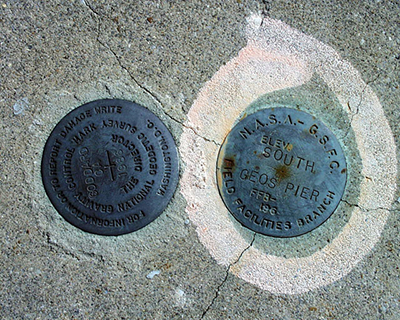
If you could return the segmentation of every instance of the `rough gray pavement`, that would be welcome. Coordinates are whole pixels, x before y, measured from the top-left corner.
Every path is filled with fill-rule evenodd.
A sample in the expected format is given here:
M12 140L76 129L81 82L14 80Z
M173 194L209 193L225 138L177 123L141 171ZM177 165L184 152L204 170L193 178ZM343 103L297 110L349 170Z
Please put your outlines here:
M202 86L246 45L246 19L254 12L277 19L331 46L353 65L378 96L392 130L398 149L400 145L399 103L400 61L400 3L396 1L186 1L121 1L117 3L99 0L51 1L42 2L22 1L0 1L1 130L0 145L0 282L0 318L5 319L394 319L400 318L399 235L400 194L390 208L390 216L376 246L348 275L332 284L301 294L281 295L262 290L230 273L230 267L219 265L199 240L195 229L185 211L187 204L179 189L163 214L147 227L137 232L119 237L102 237L82 232L65 222L51 205L41 184L40 169L41 153L47 137L57 122L69 111L86 102L102 98L120 98L135 101L147 107L162 119L179 142L186 116ZM320 248L305 248L303 252L290 252L302 256Z

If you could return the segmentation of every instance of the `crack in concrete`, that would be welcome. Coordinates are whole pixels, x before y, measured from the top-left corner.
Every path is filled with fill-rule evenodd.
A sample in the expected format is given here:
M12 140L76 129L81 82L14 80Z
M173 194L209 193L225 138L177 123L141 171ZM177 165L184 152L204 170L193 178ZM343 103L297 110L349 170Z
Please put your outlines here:
M100 14L95 10L92 7L87 1L88 0L81 0L81 3L85 6L92 12L97 16L100 18Z
M368 85L366 84L362 91L360 95L360 99L358 104L357 104L355 113L352 113L351 117L350 120L350 124L348 128L342 138L339 139L343 140L347 137L351 130L353 121L354 121L354 117L358 114L359 114L361 104L362 104L364 97L363 95ZM350 105L350 104L349 100L347 103L348 109L352 112L352 109Z
M182 126L190 130L197 136L208 142L210 142L214 144L219 147L221 146L221 144L212 139L207 138L197 133L195 129L194 128L187 125L181 122L179 122Z
M238 263L242 257L245 252L252 246L255 240L256 234L257 233L253 233L253 237L251 242L241 253L238 258L234 262L230 264L226 270L226 273L224 278L221 283L217 286L214 297L213 298L210 303L207 307L203 312L199 320L202 320L208 312L215 302L219 295L221 287L225 284L228 278L231 267Z
M383 207L371 208L365 208L361 206L358 204L354 204L349 202L349 201L342 199L340 201L346 204L351 207L356 207L365 212L368 212L378 210L384 210L390 212L398 211L400 209L391 209Z
M109 96L113 98L114 97L110 89L107 85L108 84L104 84L106 90L109 95Z
M75 94L73 94L74 100L75 98L78 102L82 102L82 100Z
M129 76L134 82L134 83L154 100L162 108L160 108L163 113L169 118L175 122L188 129L193 131L193 133L204 140L208 142L214 143L215 145L220 146L220 144L216 142L217 141L205 137L197 133L195 129L190 126L187 125L180 120L174 117L167 112L166 112L164 107L160 99L153 93L147 88L138 82L127 67L123 64L120 58L113 49L104 43L99 39L97 39L97 41L111 52L117 61L119 65Z
M367 82L366 83L362 91L361 91L359 103L356 105L355 109L355 113L352 113L350 120L350 124L349 127L346 132L341 139L342 140L344 140L348 135L352 127L352 122L354 121L354 117L359 114L361 105L364 100L364 95L365 91L369 85L376 81L380 76L379 72L376 77L373 79ZM352 109L349 102L347 102L347 105L350 111L352 111Z
M189 126L183 122L177 119L169 114L162 108L163 113L172 120L176 122L185 128L186 128L190 130L197 136L206 141L215 144L216 146L220 146L222 145L212 139L207 138L203 136L196 132L196 131L193 127Z
M266 0L262 0L262 2L263 8L261 12L262 18L262 20L260 26L262 26L265 18L269 18L270 16L271 5L271 1Z
M96 16L98 22L97 23L97 32L96 41L99 41L101 28L101 17L99 13L95 10L94 10L90 4L84 0L81 0L84 5Z
M61 245L51 240L50 233L46 231L45 235L47 244L50 246L50 250L53 251L60 253L60 251L66 255L70 256L78 261L82 260L81 259L76 253L72 252L65 248ZM78 253L82 255L90 258L94 258L98 260L103 263L105 262L103 255L100 255L93 253L86 252L81 250L77 250Z
M52 241L51 242L50 234L51 233L47 232L45 234L47 244L50 246L50 250L52 251L53 250L57 252L59 252L59 250L55 250L55 248L61 249L61 251L65 254L70 256L79 261L80 261L80 257L74 253L70 251L69 251L60 245Z
M193 131L193 133L204 140L208 142L214 143L215 145L220 146L220 144L215 141L215 140L207 138L197 133L195 129L187 125L181 121L171 115L167 112L165 110L161 101L157 96L144 86L138 82L126 66L124 66L121 60L112 48L108 46L99 39L97 39L97 41L111 52L117 61L120 67L125 71L138 87L155 100L157 104L161 106L161 111L169 118L175 122L188 129Z
M208 138L201 135L192 127L187 125L183 122L174 117L167 112L166 112L162 102L156 95L138 81L137 80L126 66L122 62L120 58L114 50L100 39L101 22L102 19L100 14L95 10L92 7L87 1L81 0L84 5L97 17L98 21L98 27L96 41L102 46L111 52L121 68L127 73L134 83L154 100L162 108L160 108L165 115L173 121L190 130L196 135L205 141L213 143L217 146L222 146L214 140ZM105 85L107 92L112 96L109 86Z

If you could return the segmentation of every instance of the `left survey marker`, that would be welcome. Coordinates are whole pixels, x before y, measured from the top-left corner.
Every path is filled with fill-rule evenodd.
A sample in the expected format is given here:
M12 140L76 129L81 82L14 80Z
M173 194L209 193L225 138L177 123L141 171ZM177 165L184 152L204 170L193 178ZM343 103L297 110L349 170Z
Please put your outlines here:
M87 232L103 235L115 236L132 232L144 227L161 215L174 194L179 179L179 163L177 149L172 135L160 119L148 109L130 101L114 99L105 99L87 103L73 110L58 123L51 133L44 147L41 170L44 187L49 198L56 210L71 224Z

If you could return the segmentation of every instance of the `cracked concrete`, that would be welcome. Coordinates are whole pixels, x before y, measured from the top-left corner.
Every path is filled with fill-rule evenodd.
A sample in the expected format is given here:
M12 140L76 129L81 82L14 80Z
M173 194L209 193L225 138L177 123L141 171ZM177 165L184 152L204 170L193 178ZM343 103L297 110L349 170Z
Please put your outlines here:
M349 201L341 199L343 200L340 200L348 205L348 206L360 208L362 211L366 211L367 212L372 211L383 210L391 212L397 211L396 209L392 209L384 207L366 208L358 204L350 203Z
M363 99L365 91L368 87L370 85L375 82L379 78L380 74L378 74L374 79L367 81L363 90L361 91L360 96L360 100L358 104L356 105L355 110L354 112L351 107L350 102L347 103L349 109L351 113L350 121L350 125L348 130L343 137L341 137L342 140L346 139L346 138L349 133L351 129L351 124L353 123L354 117L358 115L360 111L360 108L363 102Z
M202 314L200 319L204 319L210 309L213 305L215 301L218 297L221 289L227 280L230 273L230 271L231 267L232 267L239 262L244 253L252 246L254 242L256 237L256 233L254 233L251 242L240 254L236 261L235 261L227 267L226 271L226 275L222 281L217 287L215 291L215 295L208 306L207 307Z
M114 50L105 43L100 40L100 32L102 23L102 19L100 15L93 9L91 5L84 1L84 5L98 18L98 34L96 39L100 44L111 52L114 56L121 68L127 72L136 85L137 85L145 92L155 100L155 101L161 108L168 117L182 126L187 128L193 131L197 135L203 139L207 141L215 143L216 145L220 145L220 144L211 139L209 139L198 134L195 129L184 124L182 120L178 120L165 111L166 107L163 107L161 100L153 93L145 87L138 82L132 74L127 67L124 66L121 60ZM106 88L110 96L112 96L110 91L106 85Z
M187 121L187 114L205 83L247 45L246 28L248 17L255 13L278 20L331 46L359 72L366 85L376 93L391 127L397 149L400 145L399 72L399 5L394 1L268 1L138 2L122 1L117 4L101 0L89 0L32 2L23 0L0 2L0 49L1 127L0 148L0 248L1 260L0 315L2 319L272 319L397 319L399 315L399 219L400 201L386 207L358 205L361 184L373 176L363 174L359 153L354 147L354 132L350 128L363 108L364 90L358 101L349 101L353 119L346 120L343 113L332 112L337 103L318 78L314 78L303 87L262 97L258 102L292 102L296 99L312 101L307 110L334 127L348 158L351 175L345 196L334 216L314 233L297 240L285 241L257 236L236 225L240 239L226 237L231 255L225 263L218 263L200 240L195 224L189 219L185 208L191 206L194 217L198 209L196 200L188 204L182 194L182 184L164 213L143 231L121 237L105 238L84 233L65 222L53 208L44 193L39 174L42 148L50 131L67 112L84 103L101 98L120 98L134 101L147 107L165 122L178 143L185 132L193 137L197 144L182 146L188 152L214 150L208 157L214 158L223 139L200 130ZM294 261L301 268L301 260L325 251L347 225L356 209L366 212L365 219L373 225L375 217L387 216L386 223L373 249L345 276L325 286L298 294L272 293L237 276L246 263L256 265L257 261L248 260L254 250ZM26 97L27 105L23 114L14 115L13 105ZM203 181L200 175L199 190L215 188L214 181ZM153 279L145 278L151 271L161 271ZM222 117L222 111L213 116Z
M261 11L261 13L264 18L269 17L270 17L271 3L272 2L268 0L264 0L262 1L263 7ZM262 27L263 20L261 21L261 25Z

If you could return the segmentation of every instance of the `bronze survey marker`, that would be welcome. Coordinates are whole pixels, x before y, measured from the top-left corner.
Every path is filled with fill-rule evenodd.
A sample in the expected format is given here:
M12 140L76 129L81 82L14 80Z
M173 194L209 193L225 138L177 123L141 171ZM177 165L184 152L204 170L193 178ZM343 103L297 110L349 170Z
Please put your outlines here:
M234 217L244 226L254 231L265 235L277 237L292 237L301 235L315 229L329 218L336 208L343 194L346 182L346 162L340 145L334 135L323 123L307 113L286 107L281 107L262 110L248 116L239 122L227 136L219 152L217 167L217 179L219 191L226 206Z
M132 102L115 100L99 100L82 105L68 114L59 122L50 135L44 149L42 161L42 178L46 192L55 208L68 222L85 231L103 235L120 235L137 230L147 225L160 215L170 200L176 188L179 172L177 150L171 134L158 117L148 110Z

